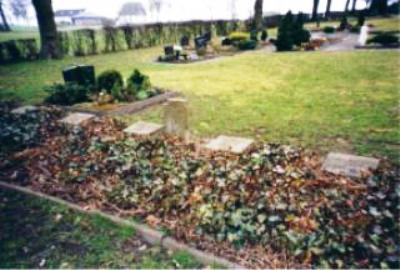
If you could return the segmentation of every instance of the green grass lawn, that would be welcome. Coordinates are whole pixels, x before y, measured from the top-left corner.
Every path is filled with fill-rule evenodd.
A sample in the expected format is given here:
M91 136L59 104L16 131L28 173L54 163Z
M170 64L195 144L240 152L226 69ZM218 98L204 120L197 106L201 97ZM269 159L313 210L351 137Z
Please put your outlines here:
M343 150L363 154L396 157L399 149L399 75L398 71L399 53L394 51L365 51L330 53L321 52L309 53L291 53L269 54L262 52L247 53L214 61L187 65L156 64L152 62L161 51L161 48L148 49L82 58L69 58L58 61L42 61L9 65L0 67L0 85L3 97L11 93L21 98L27 103L38 103L47 95L42 89L43 85L62 80L61 69L69 64L78 63L94 64L98 73L106 69L113 68L121 71L127 77L135 67L150 75L154 85L181 92L189 99L191 112L191 128L195 133L205 136L224 134L238 135L255 137L277 142L308 146L315 150ZM160 106L127 120L131 122L139 118L160 121L161 111Z
M47 94L42 90L44 85L62 81L61 70L70 64L83 63L95 65L97 74L107 69L117 69L127 77L135 67L149 75L154 85L181 92L189 99L191 113L191 127L194 133L204 136L212 136L220 133L255 137L277 142L308 146L315 150L342 150L363 154L385 156L395 159L399 150L399 85L400 81L398 69L400 54L395 51L363 51L332 53L323 52L270 54L258 51L196 64L184 65L157 64L153 61L163 52L160 47L80 58L71 57L56 61L40 61L0 66L0 100L14 95L26 103L40 103ZM140 118L161 121L161 108L154 108L136 116L124 120L131 122ZM387 19L373 19L369 21L384 29L393 28L399 21L398 16Z
M0 189L0 268L132 268L138 268L155 269L198 268L202 266L185 252L170 253L157 247L148 246L135 236L134 229L118 226L103 218L95 216L93 217L81 214L51 202L15 192Z

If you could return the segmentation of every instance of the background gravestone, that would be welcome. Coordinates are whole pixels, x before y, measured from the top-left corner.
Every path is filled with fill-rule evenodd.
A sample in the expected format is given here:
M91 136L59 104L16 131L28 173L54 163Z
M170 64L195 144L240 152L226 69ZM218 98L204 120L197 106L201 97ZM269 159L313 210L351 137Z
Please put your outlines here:
M187 100L180 98L172 98L174 99L169 99L167 103L164 108L164 121L165 129L166 133L173 134L181 136L185 136L188 128L188 115Z

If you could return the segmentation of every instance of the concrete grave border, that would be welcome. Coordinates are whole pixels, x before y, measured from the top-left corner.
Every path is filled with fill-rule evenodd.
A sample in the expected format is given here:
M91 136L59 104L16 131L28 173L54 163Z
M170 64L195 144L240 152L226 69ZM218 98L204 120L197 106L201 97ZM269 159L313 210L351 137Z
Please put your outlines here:
M100 116L116 116L120 115L133 114L141 111L145 109L162 103L167 101L168 99L181 96L180 93L168 91L164 93L150 98L142 101L138 101L121 105L109 111L102 111L94 109L86 108L82 108L71 106L65 108L70 111L75 112L91 113Z
M98 215L119 225L131 227L142 237L144 241L151 245L159 245L167 249L174 251L186 251L194 257L200 262L206 265L212 266L213 265L218 265L232 269L245 269L245 268L235 263L233 263L224 258L218 257L210 253L198 250L187 245L179 242L159 231L152 229L145 225L105 213L99 210L87 210L76 204L36 191L31 190L31 189L0 181L0 188L3 188L19 192L30 195L50 201L51 201L82 213L90 215Z

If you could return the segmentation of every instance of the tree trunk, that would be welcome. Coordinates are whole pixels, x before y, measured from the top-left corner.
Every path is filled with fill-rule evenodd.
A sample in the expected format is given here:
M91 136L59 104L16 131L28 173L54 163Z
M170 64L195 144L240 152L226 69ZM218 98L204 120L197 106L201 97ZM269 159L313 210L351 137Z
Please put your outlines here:
M352 5L352 13L355 14L356 10L356 8L357 0L353 0Z
M0 15L3 23L1 27L0 26L0 31L8 32L12 30L11 29L7 21L7 19L4 12L3 7L3 1L0 1Z
M327 20L330 16L330 12L332 0L327 0L327 2L325 14L325 17Z
M313 0L313 5L312 16L312 20L315 21L317 20L318 14L319 0Z
M349 10L350 2L350 0L346 0L345 10L344 11L345 15L347 15Z
M377 14L381 15L385 15L387 12L388 4L388 0L372 0L371 3L370 7L370 11L373 15Z
M54 14L52 6L52 0L32 0L32 3L36 11L37 21L39 26L41 41L41 50L40 54L41 58L47 58L45 59L54 58L61 58L61 50L60 52L57 36L57 30L54 18Z
M253 30L258 31L262 31L263 25L263 0L257 0L255 1L254 12L254 25Z

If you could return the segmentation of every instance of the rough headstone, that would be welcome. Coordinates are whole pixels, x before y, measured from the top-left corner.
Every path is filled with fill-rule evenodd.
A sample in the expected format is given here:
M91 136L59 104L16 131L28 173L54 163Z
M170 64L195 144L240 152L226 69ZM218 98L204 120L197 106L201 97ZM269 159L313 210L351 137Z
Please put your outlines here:
M27 106L22 106L12 110L11 113L16 114L25 114L29 112L37 111L37 107L29 105Z
M169 56L174 55L174 46L168 45L169 46L164 46L164 52L166 56Z
M233 137L221 135L214 139L209 142L205 147L210 150L214 151L218 151L231 152L236 154L240 154L244 152L254 143L254 139L235 137Z
M184 47L189 46L189 37L187 36L182 36L180 40L180 45Z
M171 98L173 99L168 99L168 101L164 108L164 122L167 133L176 135L181 136L185 136L188 128L188 115L187 100L180 98Z
M95 117L95 115L87 113L71 113L66 117L60 120L60 122L66 124L76 126L82 124L82 123L91 119Z
M363 173L367 173L370 170L375 170L379 165L379 160L374 158L358 156L351 155L339 153L329 153L326 159L323 164L322 169L328 172L335 174L343 175L351 177L361 177Z
M161 132L164 128L164 126L158 124L140 121L130 126L124 130L125 133L136 136L151 136Z
M76 83L80 85L88 85L86 84L94 85L95 83L95 71L94 66L90 65L75 65L65 68L63 71L63 76L65 83Z

